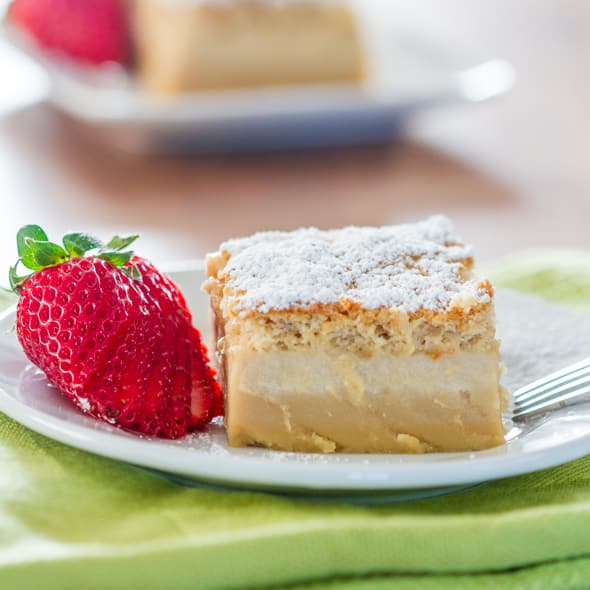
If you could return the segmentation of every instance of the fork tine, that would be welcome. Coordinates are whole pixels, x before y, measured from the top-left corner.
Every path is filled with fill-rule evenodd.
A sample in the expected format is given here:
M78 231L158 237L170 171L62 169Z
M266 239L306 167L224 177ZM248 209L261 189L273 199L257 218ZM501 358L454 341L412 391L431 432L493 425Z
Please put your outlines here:
M530 399L535 399L545 392L552 391L557 387L563 384L567 384L577 379L590 375L590 366L576 370L561 377L555 378L540 386L531 389L529 385L524 393L520 389L515 393L514 397L520 404Z
M523 409L534 405L546 399L550 399L562 394L567 393L573 390L581 388L590 383L590 371L589 373L580 378L572 380L567 380L566 382L559 385L556 382L550 386L540 389L536 395L530 396L525 399L519 398L515 400L515 405Z
M520 408L515 410L513 414L513 419L517 420L521 418L540 413L553 409L557 409L566 405L571 406L588 401L590 398L590 385L581 389L577 389L568 393L547 399L537 404L527 408ZM572 400L577 400L575 403L571 403Z
M533 396L541 389L545 390L550 386L562 383L574 377L573 374L581 373L590 368L590 357L563 369L550 374L519 389L514 392L513 397L519 400L523 400Z

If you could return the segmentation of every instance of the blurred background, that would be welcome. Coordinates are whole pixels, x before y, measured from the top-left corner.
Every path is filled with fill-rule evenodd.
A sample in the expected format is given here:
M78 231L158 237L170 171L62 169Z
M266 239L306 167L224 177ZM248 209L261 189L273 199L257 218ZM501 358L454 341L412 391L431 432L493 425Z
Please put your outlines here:
M378 225L416 219L437 211L453 217L462 235L476 246L476 255L485 262L530 247L589 247L590 135L590 77L584 57L590 49L590 4L579 0L496 0L416 0L409 2L370 0L353 6L371 62L359 87L315 88L298 86L287 90L201 90L187 96L144 100L126 76L124 83L117 72L107 80L85 80L83 70L95 67L71 63L32 46L13 36L14 23L4 26L0 44L0 267L5 269L17 258L13 235L21 224L38 223L54 238L73 228L107 237L114 233L139 232L141 253L160 263L201 257L225 238L265 229L286 229L306 225L328 227L356 224ZM104 103L88 104L95 84L109 86ZM284 141L302 127L308 130L296 141ZM230 133L224 125L229 114L236 118ZM186 129L198 136L194 146L187 140ZM198 124L192 132L188 122L193 115ZM174 133L185 134L175 143ZM116 141L133 136L133 142Z

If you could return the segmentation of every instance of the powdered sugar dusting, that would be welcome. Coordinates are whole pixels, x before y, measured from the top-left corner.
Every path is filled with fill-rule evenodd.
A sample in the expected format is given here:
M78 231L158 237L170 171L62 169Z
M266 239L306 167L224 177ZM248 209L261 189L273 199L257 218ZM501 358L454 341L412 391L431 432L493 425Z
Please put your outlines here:
M379 227L352 227L323 231L316 228L306 228L288 232L262 232L249 237L230 240L220 245L220 250L228 252L231 257L222 272L227 286L238 296L237 309L253 309L262 312L346 301L351 301L372 309L386 307L413 313L421 309L441 311L458 304L490 301L488 292L477 279L464 280L466 269L463 261L471 256L470 248L462 244L448 218L439 214L419 223Z

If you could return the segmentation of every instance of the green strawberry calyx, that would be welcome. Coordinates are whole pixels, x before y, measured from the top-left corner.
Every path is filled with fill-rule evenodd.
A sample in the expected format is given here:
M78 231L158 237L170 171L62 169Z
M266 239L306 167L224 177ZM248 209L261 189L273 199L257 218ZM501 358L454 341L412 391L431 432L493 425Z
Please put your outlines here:
M19 293L25 281L35 273L49 267L56 266L74 258L87 257L91 256L105 260L130 276L137 279L141 278L137 266L128 264L135 252L125 249L140 236L136 235L125 237L115 236L105 244L96 238L85 233L69 233L63 236L61 245L50 241L42 228L36 225L24 225L17 233L17 249L19 257L15 265L9 268L9 281L11 289L15 292ZM34 272L19 276L20 265Z

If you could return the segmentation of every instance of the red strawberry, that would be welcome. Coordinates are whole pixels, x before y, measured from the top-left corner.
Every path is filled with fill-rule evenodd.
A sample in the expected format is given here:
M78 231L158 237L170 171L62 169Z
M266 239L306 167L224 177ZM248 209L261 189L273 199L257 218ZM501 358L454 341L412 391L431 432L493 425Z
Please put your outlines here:
M45 233L37 226L24 226L18 233L19 262L36 272L26 277L18 277L15 264L10 273L11 286L20 293L16 322L17 335L26 354L64 394L86 412L111 423L147 434L171 438L176 438L203 426L222 411L221 393L197 330L193 327L191 315L178 288L149 262L122 250L137 238L114 238L106 246L85 234L68 234L63 238L64 247L49 242Z
M8 17L11 23L33 37L42 48L62 53L77 60L94 64L113 61L125 64L129 61L131 43L126 12L122 0L14 0L9 8Z
M212 376L207 351L201 340L201 336L198 330L192 326L192 317L182 294L178 288L170 279L155 268L150 262L136 256L131 259L131 263L136 267L142 277L142 282L154 298L158 300L163 310L171 315L182 313L186 321L181 322L183 326L189 326L189 332L186 336L191 342L190 349L199 353L192 355L192 364L191 371L193 387L199 392L204 390L208 395L193 395L193 425L198 426L204 421L196 417L207 411L205 422L223 413L223 401L222 392L218 382ZM202 407L205 402L207 407Z

